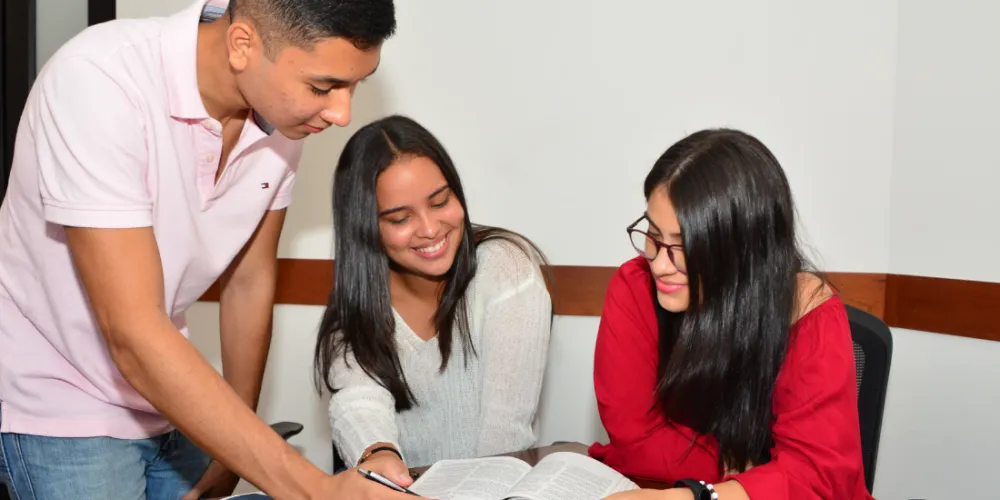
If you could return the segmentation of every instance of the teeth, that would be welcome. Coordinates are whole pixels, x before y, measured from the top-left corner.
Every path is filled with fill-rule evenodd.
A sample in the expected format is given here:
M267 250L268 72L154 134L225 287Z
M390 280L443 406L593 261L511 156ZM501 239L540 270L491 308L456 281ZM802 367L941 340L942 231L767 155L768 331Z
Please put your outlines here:
M446 241L444 238L440 242L432 246L420 248L415 250L422 253L426 253L430 254L439 251L444 245Z

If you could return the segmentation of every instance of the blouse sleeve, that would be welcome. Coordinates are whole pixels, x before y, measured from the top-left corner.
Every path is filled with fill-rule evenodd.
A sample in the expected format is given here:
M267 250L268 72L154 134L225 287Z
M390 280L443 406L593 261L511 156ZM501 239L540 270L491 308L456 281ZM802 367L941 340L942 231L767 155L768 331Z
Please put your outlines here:
M331 383L338 391L332 395L329 406L329 415L333 436L334 445L347 465L351 467L355 466L365 449L377 442L389 443L399 449L399 432L395 420L395 402L391 393L363 371L352 353L348 352L345 356L335 356L331 372Z
M656 410L655 385L657 381L658 348L658 332L652 307L651 284L632 262L625 265L616 273L609 284L599 328L595 355L594 382L599 414L611 441L608 445L595 444L590 449L590 454L625 475L657 480L671 480L665 473L677 465L673 460L675 450L686 450L692 443L691 438L668 425L660 412ZM714 465L705 453L688 454L688 460L695 460L710 470Z
M498 454L530 448L537 441L533 425L538 408L551 331L552 309L550 296L538 265L522 250L512 243L500 240L484 243L477 272L482 274L476 285L480 296L485 298L484 303L470 306L481 308L481 322L482 334L479 354L482 358L482 387L480 409L480 432L476 451L479 456Z

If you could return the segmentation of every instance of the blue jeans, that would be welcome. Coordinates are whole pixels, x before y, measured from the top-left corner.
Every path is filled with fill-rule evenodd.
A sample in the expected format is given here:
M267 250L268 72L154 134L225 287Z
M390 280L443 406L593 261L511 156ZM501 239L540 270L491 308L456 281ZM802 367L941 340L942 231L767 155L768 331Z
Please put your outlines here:
M177 500L191 489L204 472L210 461L209 457L183 435L176 431L146 439L127 440L104 437L76 438L62 438L6 433L0 434L0 484L6 483L12 500L60 500L64 499L97 500L119 499L128 500Z

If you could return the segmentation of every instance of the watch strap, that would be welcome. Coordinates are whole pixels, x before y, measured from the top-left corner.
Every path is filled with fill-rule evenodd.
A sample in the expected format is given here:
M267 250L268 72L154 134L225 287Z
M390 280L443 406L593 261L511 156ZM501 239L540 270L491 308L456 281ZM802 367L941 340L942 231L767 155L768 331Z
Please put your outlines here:
M403 462L403 458L401 454L395 447L389 446L380 446L371 449L367 452L359 459L358 464L360 464L366 461L373 455L378 452L384 451L388 451L396 455Z
M715 490L712 484L688 478L679 480L674 483L674 487L690 489L694 495L695 500L718 500L718 494Z

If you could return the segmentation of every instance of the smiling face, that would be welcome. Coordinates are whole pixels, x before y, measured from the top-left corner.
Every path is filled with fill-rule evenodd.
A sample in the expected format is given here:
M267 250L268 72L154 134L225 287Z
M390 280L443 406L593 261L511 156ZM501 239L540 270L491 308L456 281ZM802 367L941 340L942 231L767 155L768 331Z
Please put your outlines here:
M280 132L289 139L300 139L334 125L344 127L351 121L351 100L357 85L374 72L379 64L381 45L365 50L359 49L348 39L337 37L323 39L307 48L289 45L280 49L272 60L268 58L260 37L255 35L251 26L235 22L229 29L230 64L236 76L236 83L246 102Z
M465 211L457 198L452 192L439 167L431 160L422 156L407 156L398 159L380 174L377 181L376 192L379 215L379 227L382 243L389 258L398 266L407 272L429 278L441 278L451 269L457 251L464 235Z
M675 313L686 311L691 303L687 276L679 270L670 259L666 249L662 249L650 263L650 267L657 290L657 300L664 309ZM678 218L665 185L652 190L647 203L647 218L649 226L646 230L649 236L663 243L680 246L683 242ZM684 257L683 250L674 248L674 257L680 262Z

